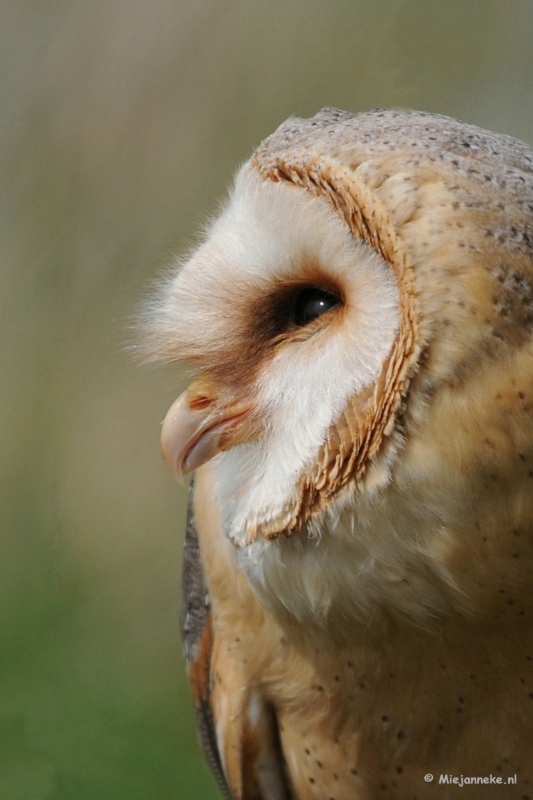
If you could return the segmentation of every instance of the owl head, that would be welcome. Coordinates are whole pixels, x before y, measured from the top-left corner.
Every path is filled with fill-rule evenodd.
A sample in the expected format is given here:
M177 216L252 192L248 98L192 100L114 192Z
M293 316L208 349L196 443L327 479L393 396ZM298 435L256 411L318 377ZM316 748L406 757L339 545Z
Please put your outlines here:
M514 380L513 410L532 386L531 374L524 378L524 363L531 364L531 332L533 328L533 153L526 145L444 117L416 112L378 110L356 115L326 108L310 120L290 119L265 141L238 173L229 198L198 249L170 275L150 310L145 327L148 352L156 358L187 363L199 376L171 408L163 425L162 441L166 460L178 475L213 460L216 499L226 535L239 547L307 531L318 535L347 508L378 506L393 497L408 509L421 502L422 486L432 488L428 502L437 517L452 505L459 515L463 496L473 497L492 472L500 473L513 448L530 452L532 435L502 408Z

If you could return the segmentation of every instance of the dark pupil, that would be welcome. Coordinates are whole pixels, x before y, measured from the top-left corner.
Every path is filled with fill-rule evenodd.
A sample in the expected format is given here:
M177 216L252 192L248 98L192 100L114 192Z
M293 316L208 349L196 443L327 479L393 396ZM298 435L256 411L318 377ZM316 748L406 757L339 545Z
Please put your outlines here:
M303 326L317 318L339 304L340 301L338 297L324 290L314 287L307 287L302 289L297 293L294 306L294 322L299 326Z

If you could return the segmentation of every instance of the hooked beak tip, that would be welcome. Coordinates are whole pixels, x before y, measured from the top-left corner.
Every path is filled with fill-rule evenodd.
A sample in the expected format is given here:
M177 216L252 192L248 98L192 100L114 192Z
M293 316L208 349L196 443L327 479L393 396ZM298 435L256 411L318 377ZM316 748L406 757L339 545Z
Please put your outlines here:
M185 473L179 461L172 460L166 448L162 446L162 456L166 466L179 484L185 487L184 475Z

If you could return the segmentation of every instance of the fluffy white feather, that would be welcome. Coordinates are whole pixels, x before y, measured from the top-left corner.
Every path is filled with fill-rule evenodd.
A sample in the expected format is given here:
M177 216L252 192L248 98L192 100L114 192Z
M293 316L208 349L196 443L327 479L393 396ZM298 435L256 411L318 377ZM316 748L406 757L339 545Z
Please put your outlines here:
M216 493L226 533L236 544L245 545L250 530L283 512L290 504L295 488L305 469L312 465L329 429L355 395L375 382L389 353L399 326L398 291L390 266L366 244L355 240L338 213L324 200L293 186L263 180L249 167L240 171L229 203L209 231L209 238L176 276L163 311L164 326L175 343L191 357L209 352L211 359L221 348L230 349L237 365L241 343L235 338L254 302L285 283L303 281L311 264L342 288L345 302L343 325L330 326L310 336L291 340L263 362L253 382L245 389L255 400L264 425L259 440L236 447L217 456L218 479Z

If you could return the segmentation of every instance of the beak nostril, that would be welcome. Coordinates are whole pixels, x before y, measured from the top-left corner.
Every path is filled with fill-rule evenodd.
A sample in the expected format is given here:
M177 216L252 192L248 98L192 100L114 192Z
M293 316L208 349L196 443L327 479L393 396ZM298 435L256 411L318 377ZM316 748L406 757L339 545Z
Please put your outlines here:
M192 398L189 402L189 408L193 410L203 410L209 407L215 401L207 396L201 395L197 396Z

